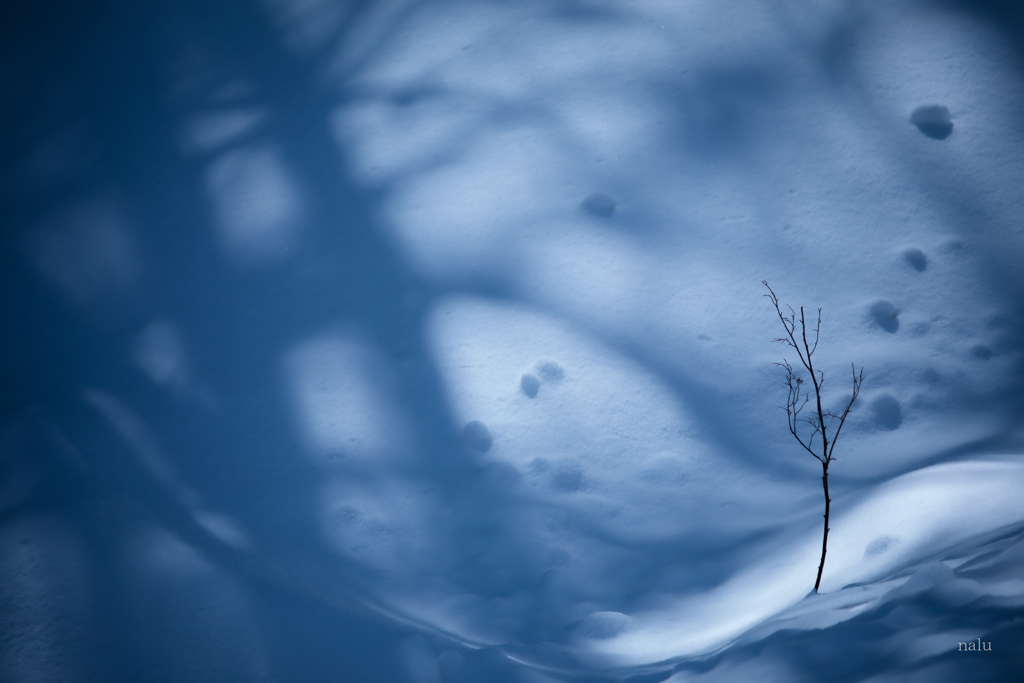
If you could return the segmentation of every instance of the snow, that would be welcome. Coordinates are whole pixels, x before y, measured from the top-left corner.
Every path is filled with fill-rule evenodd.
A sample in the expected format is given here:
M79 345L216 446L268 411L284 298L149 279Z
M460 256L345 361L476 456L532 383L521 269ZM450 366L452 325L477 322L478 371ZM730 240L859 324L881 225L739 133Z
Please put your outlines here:
M305 436L309 450L324 458L345 457L356 459L374 459L398 456L410 449L411 437L398 408L388 395L394 391L393 380L388 382L386 361L371 345L360 341L357 334L342 332L307 341L288 353L284 364L300 429Z
M15 680L37 680L58 649L53 671L100 671L117 657L90 645L93 632L132 651L117 675L172 680L332 680L347 666L367 680L468 681L962 680L970 665L994 681L1019 667L1024 553L1024 431L1021 416L1021 111L1020 29L952 3L663 0L268 1L248 9L154 8L149 32L182 36L153 44L146 78L107 57L53 67L102 90L30 122L47 130L17 147L29 161L4 162L2 195L14 218L2 302L15 334L4 345L9 391L0 432L0 570L12 639L0 646L0 668ZM782 359L793 360L762 280L786 303L822 322L816 364L824 373L823 405L840 411L851 395L850 364L865 368L865 382L835 452L828 552L819 594L812 591L822 545L821 467L786 432ZM75 30L74 54L153 38L97 18L97 35ZM65 174L45 182L31 164L76 129ZM0 85L60 80L26 55ZM993 642L988 660L963 659L958 641Z
M823 578L821 593L841 592L845 586L872 583L889 577L906 567L919 564L937 548L953 546L991 531L1020 521L1024 508L1019 496L1024 470L1017 462L971 462L935 466L919 470L887 482L855 507L837 514L830 533L829 571ZM587 649L614 664L637 664L712 651L741 635L745 631L796 604L805 596L808 577L820 550L820 543L810 535L782 548L708 592L673 602L635 617L638 624L629 634ZM928 565L901 589L911 591L915 581L938 582L920 575ZM953 573L943 565L934 565L945 570L940 580L953 581Z
M259 266L286 258L297 238L295 233L301 228L302 208L300 196L278 153L272 148L246 147L225 152L210 164L206 174L206 188L212 202L219 239L226 256L231 260L243 266Z
M216 149L251 134L266 119L266 112L251 109L237 108L238 109L217 110L198 114L183 128L181 144L186 151L204 152Z
M33 263L46 280L77 305L82 306L94 305L99 298L108 298L111 293L127 294L135 287L140 277L140 271L138 251L122 218L110 203L99 199L60 212L49 221L33 231L27 242Z

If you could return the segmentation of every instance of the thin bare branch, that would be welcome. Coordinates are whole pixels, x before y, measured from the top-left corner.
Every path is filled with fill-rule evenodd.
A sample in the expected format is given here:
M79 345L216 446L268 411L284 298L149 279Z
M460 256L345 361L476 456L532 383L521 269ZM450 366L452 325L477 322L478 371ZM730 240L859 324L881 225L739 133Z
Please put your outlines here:
M790 312L789 318L783 314L778 298L766 281L761 281L769 291L768 295L786 332L786 337L772 340L784 342L796 351L804 368L808 371L816 402L814 413L808 417L801 417L801 412L810 400L810 392L802 393L804 380L797 376L787 359L774 364L786 370L785 382L788 388L787 404L784 408L787 414L787 427L799 444L822 464L822 483L825 501L824 525L821 558L814 587L816 593L819 588L826 557L831 499L829 495L828 478L829 465L836 460L832 454L845 421L859 395L863 379L863 367L858 375L855 366L851 365L853 374L853 390L852 397L841 413L837 414L822 406L822 392L825 382L824 372L814 369L812 358L820 341L821 315L822 309L818 308L817 324L813 329L813 343L809 340L804 308L800 307L799 326L799 343L797 337L797 314L791 306L787 306ZM838 423L830 445L827 430L837 419ZM798 430L804 423L810 427L810 435L805 439ZM813 447L815 437L821 437L821 453L816 453Z
M818 315L817 326L814 330L815 334L815 339L813 347L810 352L811 354L817 347L819 338L821 323L821 313L822 309L818 307Z
M813 450L813 438L816 431L812 433L810 438L806 443L797 430L799 422L806 422L815 428L815 423L809 418L800 418L800 414L811 397L803 395L803 401L800 400L802 395L801 385L802 381L797 377L788 361L784 359L783 363L775 363L775 365L786 370L786 376L785 383L789 389L786 406L784 408L787 414L787 424L791 433L801 446L821 462L822 458Z
M863 380L863 366L858 374L855 365L851 362L851 368L853 376L853 392L850 400L839 417L840 421L833 439L832 447L827 454L827 459L830 461L835 460L831 454L834 449L836 441L848 415L850 412L854 403L859 395Z
M768 290L770 294L764 296L770 299L776 311L779 318L787 332L787 338L778 338L774 341L782 341L792 347L797 352L804 367L808 367L795 337L796 322L795 317L795 312L792 307L788 307L791 313L791 317L787 318L782 312L778 298L766 281L762 281Z

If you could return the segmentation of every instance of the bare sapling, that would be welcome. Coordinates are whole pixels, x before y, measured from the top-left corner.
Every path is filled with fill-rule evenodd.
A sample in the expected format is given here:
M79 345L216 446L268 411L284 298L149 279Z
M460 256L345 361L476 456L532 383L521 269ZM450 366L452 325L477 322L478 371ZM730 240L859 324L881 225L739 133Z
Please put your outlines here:
M818 308L816 326L812 331L813 341L809 340L804 308L800 306L799 319L792 307L787 306L790 314L788 318L781 310L779 299L766 281L761 281L769 291L768 295L786 331L786 337L776 338L772 342L782 342L797 352L801 365L806 371L813 389L815 402L810 415L802 415L802 411L811 399L810 391L804 386L804 380L786 359L775 365L786 370L785 383L788 388L788 397L785 407L789 431L801 446L821 463L823 488L825 500L824 523L821 557L814 588L816 594L820 585L826 556L831 502L828 484L829 467L836 459L833 455L836 443L846 419L860 392L863 380L863 368L858 372L852 363L853 383L852 396L841 412L837 414L822 407L822 394L825 378L823 372L814 368L812 357L818 346L821 322L821 308Z

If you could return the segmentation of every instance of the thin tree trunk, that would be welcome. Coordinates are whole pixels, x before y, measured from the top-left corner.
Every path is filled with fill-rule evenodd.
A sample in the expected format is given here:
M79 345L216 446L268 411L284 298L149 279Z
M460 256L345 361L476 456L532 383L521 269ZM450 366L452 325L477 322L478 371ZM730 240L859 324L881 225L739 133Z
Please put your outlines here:
M819 565L816 582L814 588L816 594L819 588L824 565L827 548L827 541L829 529L829 523L830 501L828 489L828 475L827 464L823 464L823 477L822 477L825 500L824 529L823 536L821 560Z

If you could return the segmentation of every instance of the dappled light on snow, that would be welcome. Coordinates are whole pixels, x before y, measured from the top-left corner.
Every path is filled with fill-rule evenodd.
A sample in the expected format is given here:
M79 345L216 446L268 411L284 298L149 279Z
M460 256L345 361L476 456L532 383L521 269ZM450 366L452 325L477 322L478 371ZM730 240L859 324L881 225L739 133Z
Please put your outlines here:
M1020 209L1023 16L996 3L664 0L274 0L227 4L99 2L12 12L0 84L5 103L0 191L8 234L0 259L0 510L0 679L354 682L422 683L1002 680L1019 668L1024 564L1024 288ZM851 363L866 372L828 473L832 508L823 521L822 468L787 432L782 362L799 366L762 291L764 279L821 333L815 361L822 411L841 412L851 399ZM813 591L825 520L831 528L819 592Z
M211 163L206 173L206 187L213 205L219 243L231 263L246 267L260 266L286 259L298 244L298 234L302 227L303 209L301 196L279 153L271 147L255 146L225 152Z
M290 351L284 362L287 382L294 404L297 426L313 454L326 459L343 458L358 460L373 460L406 457L412 444L407 425L392 393L396 389L386 359L380 351L360 339L358 335L326 334Z

